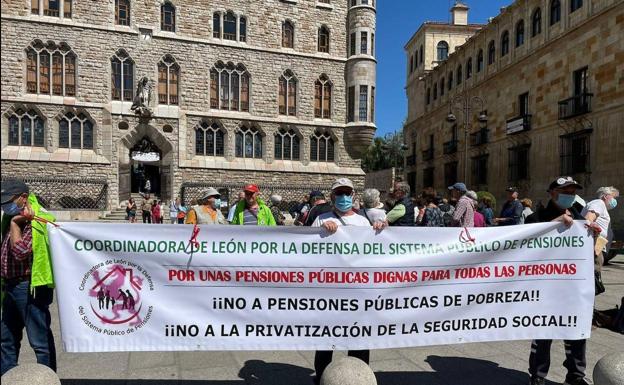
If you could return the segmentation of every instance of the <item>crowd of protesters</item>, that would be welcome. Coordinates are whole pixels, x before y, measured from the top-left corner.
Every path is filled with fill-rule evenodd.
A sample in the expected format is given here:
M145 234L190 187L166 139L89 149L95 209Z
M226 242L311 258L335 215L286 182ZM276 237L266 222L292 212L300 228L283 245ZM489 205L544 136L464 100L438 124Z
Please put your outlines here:
M600 275L600 269L613 237L610 221L609 211L616 208L619 191L613 187L600 187L595 198L583 207L577 194L583 187L572 178L563 176L556 179L549 185L547 203L534 208L531 198L520 199L517 187L506 188L506 199L497 216L491 195L469 190L465 184L460 182L453 184L444 195L428 187L417 195L410 191L410 186L403 182L395 183L387 200L383 203L378 189L365 189L357 199L354 184L347 178L339 178L333 184L328 198L322 191L313 191L290 211L294 225L320 227L333 234L341 226L368 226L379 232L389 226L460 227L511 226L527 223L558 221L570 226L574 219L585 219L596 238L595 272L597 294L604 290ZM18 181L6 181L2 187L2 236L1 260L3 288L2 337L2 374L17 365L22 330L26 328L30 344L35 351L39 363L56 370L56 356L50 322L49 306L53 297L53 281L45 221L55 221L53 217L42 208L25 183ZM220 191L210 187L187 206L178 198L169 203L169 224L243 225L266 226L286 225L287 221L281 209L282 197L276 194L270 196L269 206L260 197L260 188L254 184L247 184L229 207L222 204ZM586 358L586 340L565 341L566 360L563 364L567 370L566 384L573 385L589 384L585 378ZM534 340L531 346L529 362L530 385L543 385L549 368L551 340ZM136 222L137 210L141 211L143 223L163 223L167 211L162 201L151 199L149 193L145 193L139 206L132 198L127 202L126 211L129 222ZM332 358L332 351L318 351L315 356L316 384ZM370 354L367 349L347 353L368 363Z

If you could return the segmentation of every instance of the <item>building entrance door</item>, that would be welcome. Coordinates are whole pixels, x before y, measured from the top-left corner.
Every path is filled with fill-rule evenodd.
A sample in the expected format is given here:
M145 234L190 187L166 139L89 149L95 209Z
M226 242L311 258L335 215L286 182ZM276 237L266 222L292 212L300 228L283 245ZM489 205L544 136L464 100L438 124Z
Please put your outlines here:
M130 149L130 166L131 164L130 175L131 180L130 187L132 193L148 193L160 196L161 190L161 174L162 154L159 148L147 137L144 137L137 142L135 146Z

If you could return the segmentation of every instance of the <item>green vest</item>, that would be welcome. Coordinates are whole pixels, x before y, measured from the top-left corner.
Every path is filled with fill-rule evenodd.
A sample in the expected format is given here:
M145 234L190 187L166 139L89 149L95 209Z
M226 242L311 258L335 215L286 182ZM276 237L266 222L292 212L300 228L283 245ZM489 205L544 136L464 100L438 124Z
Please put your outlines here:
M257 220L257 225L264 226L277 226L274 218L269 207L260 199L258 199L257 202L259 206ZM244 225L244 212L246 205L244 198L237 204L233 219L232 224L237 225Z
M32 239L33 261L31 271L31 289L40 286L54 287L54 280L53 276L47 227L46 224L34 220L31 222L32 230ZM31 193L28 198L30 205L36 216L51 221L55 221L55 217L49 213L43 210L35 195ZM3 215L2 219L1 230L4 238L7 234L12 217Z

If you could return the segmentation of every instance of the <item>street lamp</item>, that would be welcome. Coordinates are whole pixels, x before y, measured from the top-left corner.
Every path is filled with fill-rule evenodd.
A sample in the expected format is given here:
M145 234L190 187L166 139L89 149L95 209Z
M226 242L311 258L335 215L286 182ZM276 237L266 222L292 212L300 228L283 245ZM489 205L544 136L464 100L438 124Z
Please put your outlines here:
M464 183L467 183L468 175L468 137L470 126L471 113L473 109L479 111L477 119L481 126L484 127L487 122L488 117L484 110L484 100L476 96L471 98L467 93L463 93L454 96L449 103L449 112L447 116L446 121L452 124L456 122L457 118L453 111L458 111L463 112L464 140L464 172L463 177Z

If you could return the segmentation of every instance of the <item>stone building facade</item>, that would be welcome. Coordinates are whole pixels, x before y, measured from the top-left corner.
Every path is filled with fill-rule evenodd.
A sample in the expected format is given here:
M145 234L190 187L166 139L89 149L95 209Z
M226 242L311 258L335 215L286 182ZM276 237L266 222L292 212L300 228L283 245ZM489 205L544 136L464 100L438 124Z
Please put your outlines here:
M409 151L405 173L408 181L417 191L429 186L442 190L456 181L465 181L470 189L491 191L498 199L505 199L504 189L509 185L518 186L521 197L531 197L535 203L547 201L547 186L557 175L571 175L584 186L582 197L592 200L598 187L614 185L624 191L624 38L624 2L617 0L517 0L481 28L473 32L449 54L447 59L408 77L407 86L409 117L404 129ZM624 228L624 210L613 210L614 229ZM414 48L406 49L408 64ZM425 49L435 49L437 42L425 45ZM466 120L464 106L470 107ZM450 111L457 118L448 120Z
M1 106L2 110L2 177L93 179L105 184L106 204L99 209L110 210L139 189L147 177L160 197L166 200L184 192L184 185L213 185L231 190L252 182L264 186L267 193L286 188L328 187L337 176L347 176L363 187L364 177L359 158L374 136L374 99L376 62L374 48L376 11L373 2L365 0L170 0L43 1L8 0L2 2ZM148 116L138 117L131 108L138 83L144 78L153 91ZM157 158L145 159L135 155L147 151L158 154ZM62 194L72 196L71 185L64 186Z

